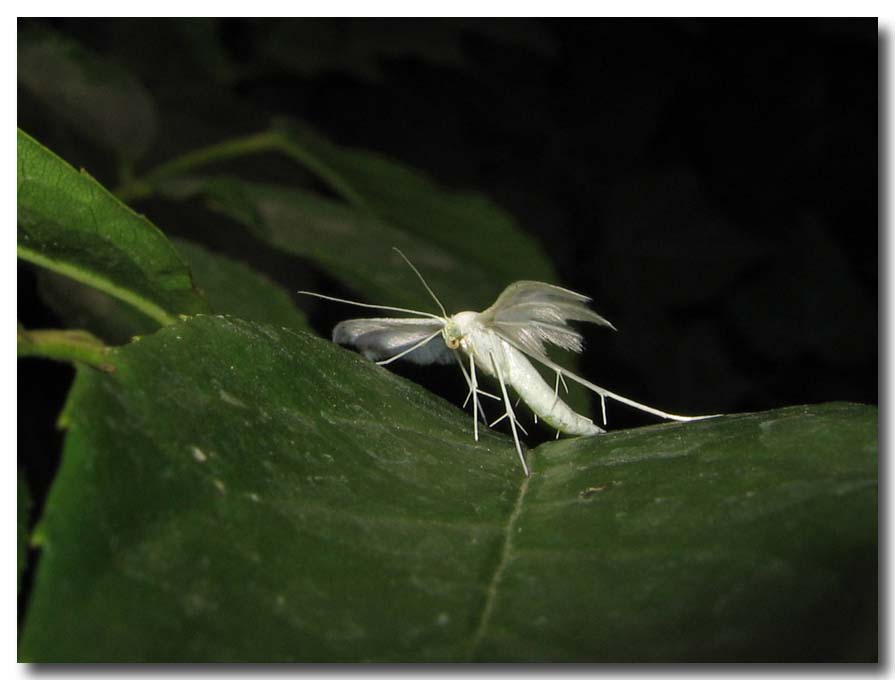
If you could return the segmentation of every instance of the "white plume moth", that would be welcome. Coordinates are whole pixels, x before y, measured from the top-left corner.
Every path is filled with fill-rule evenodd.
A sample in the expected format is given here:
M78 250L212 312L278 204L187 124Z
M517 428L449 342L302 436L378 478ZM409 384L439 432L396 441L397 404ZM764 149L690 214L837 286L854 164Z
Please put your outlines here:
M441 311L441 316L409 309L361 303L306 291L298 293L361 307L411 314L415 318L367 318L342 321L333 329L333 342L355 346L364 356L383 366L401 358L421 365L458 362L469 389L463 408L471 399L473 406L474 436L478 441L478 416L488 425L479 399L482 395L502 402L506 412L490 426L508 418L516 448L526 476L530 474L516 429L526 432L519 422L508 393L510 387L529 408L536 416L557 430L557 434L592 435L605 432L590 419L574 411L559 395L559 384L569 378L599 395L601 399L603 425L606 425L606 398L669 420L688 421L709 417L675 415L628 399L596 385L553 362L547 355L545 344L552 344L564 350L580 353L583 349L582 335L568 324L569 320L589 322L615 329L611 323L587 307L590 298L559 286L533 281L518 281L508 286L491 306L482 312L465 311L449 315L421 274L401 251L394 248L418 277ZM480 389L478 379L480 372L497 379L501 395L494 395ZM537 361L557 374L555 385L551 388L530 361Z

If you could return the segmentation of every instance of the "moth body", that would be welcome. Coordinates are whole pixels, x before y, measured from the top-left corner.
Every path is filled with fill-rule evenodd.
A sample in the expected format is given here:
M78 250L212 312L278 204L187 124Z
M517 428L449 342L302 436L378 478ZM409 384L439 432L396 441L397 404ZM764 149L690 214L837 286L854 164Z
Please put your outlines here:
M507 386L511 387L531 411L550 426L565 434L586 436L605 432L589 419L577 413L561 399L524 354L506 342L497 334L487 328L479 319L480 314L475 312L462 312L451 317L445 325L444 334L446 344L450 347L456 339L460 349L474 360L478 370L495 379L502 377ZM494 362L500 367L501 377L496 374Z

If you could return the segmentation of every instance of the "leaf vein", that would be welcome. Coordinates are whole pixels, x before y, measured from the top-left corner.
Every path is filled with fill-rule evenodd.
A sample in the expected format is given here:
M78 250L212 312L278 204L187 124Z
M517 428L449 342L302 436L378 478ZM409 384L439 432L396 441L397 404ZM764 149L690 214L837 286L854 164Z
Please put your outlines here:
M508 518L500 557L485 593L485 599L478 625L470 645L470 658L474 658L475 654L485 635L493 614L501 581L511 558L513 538L519 518L522 512L525 497L531 477L525 477L521 485L513 508Z

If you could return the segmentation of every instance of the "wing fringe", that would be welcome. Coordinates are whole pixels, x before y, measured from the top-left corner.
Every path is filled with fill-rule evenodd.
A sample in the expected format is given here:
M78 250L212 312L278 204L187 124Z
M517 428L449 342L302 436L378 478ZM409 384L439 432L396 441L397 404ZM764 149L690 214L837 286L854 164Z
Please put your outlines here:
M583 351L583 337L568 321L580 321L598 324L616 330L614 326L606 319L587 307L590 298L579 293L554 285L533 281L519 281L508 286L497 299L493 305L480 314L482 322L506 338L512 340L537 358L547 358L546 345L551 344L564 350L579 353Z

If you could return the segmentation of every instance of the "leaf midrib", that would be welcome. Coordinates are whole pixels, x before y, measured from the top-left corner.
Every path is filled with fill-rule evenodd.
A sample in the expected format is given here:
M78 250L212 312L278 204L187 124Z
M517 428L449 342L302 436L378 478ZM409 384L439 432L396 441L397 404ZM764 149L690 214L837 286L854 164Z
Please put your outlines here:
M502 578L511 559L512 547L512 540L518 520L522 513L524 502L531 478L526 475L520 485L515 503L506 523L502 548L492 576L486 589L482 610L477 628L470 642L469 655L470 660L475 658L478 648L485 636L493 614Z

